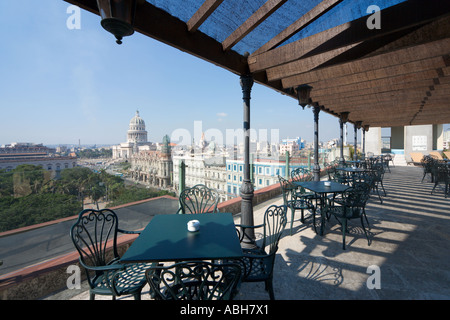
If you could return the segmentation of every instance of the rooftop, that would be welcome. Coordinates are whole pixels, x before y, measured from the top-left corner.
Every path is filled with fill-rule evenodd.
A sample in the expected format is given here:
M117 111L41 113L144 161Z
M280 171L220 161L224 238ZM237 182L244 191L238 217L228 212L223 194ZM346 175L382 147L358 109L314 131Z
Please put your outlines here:
M438 186L434 193L430 195L433 185L427 176L422 183L423 170L419 167L391 167L391 173L386 173L384 183L387 193L382 205L375 195L371 197L367 206L367 214L371 228L369 246L358 221L351 220L347 240L347 249L342 251L342 239L340 226L334 218L328 222L324 236L316 235L312 228L310 219L303 225L299 220L299 213L295 218L292 235L290 235L290 217L283 236L279 244L274 271L274 282L275 298L279 300L328 299L332 300L385 299L399 300L438 299L450 299L450 257L448 248L450 221L449 210L450 198L444 198L442 187ZM270 298L262 283L242 283L237 300L266 300ZM69 299L80 300L90 299L86 288L79 290L66 290L44 298L51 300ZM264 211L271 204L282 204L282 199L279 195L257 205L254 210L255 224L261 222ZM379 266L381 275L381 289L369 289L367 283L372 272L370 266ZM148 288L144 288L142 299L149 299ZM110 299L98 295L95 299ZM240 223L239 214L234 218ZM121 297L126 300L132 297Z

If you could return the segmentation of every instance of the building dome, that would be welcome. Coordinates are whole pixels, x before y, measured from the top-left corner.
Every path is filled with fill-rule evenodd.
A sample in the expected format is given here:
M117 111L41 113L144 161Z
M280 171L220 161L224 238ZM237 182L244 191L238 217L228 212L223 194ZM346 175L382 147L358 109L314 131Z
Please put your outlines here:
M141 143L146 143L147 141L147 133L144 120L139 116L139 111L136 111L136 113L134 117L130 120L128 134L127 133L128 138L128 142Z
M131 119L129 125L130 129L134 128L135 127L139 127L139 129L142 129L142 127L145 131L145 123L143 119L139 116L139 111L136 111L136 112L135 116Z

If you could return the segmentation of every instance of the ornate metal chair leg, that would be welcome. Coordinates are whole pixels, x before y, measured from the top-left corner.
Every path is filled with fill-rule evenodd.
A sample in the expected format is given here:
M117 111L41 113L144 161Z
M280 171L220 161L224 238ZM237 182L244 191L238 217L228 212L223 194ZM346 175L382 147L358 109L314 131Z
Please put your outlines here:
M347 227L347 220L344 218L342 221L342 225L343 241L343 250L345 250L346 249L345 244L346 233Z

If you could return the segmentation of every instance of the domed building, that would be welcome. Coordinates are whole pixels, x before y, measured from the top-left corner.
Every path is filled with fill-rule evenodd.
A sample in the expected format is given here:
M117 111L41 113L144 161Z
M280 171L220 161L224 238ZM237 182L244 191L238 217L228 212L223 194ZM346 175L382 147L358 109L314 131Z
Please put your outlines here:
M146 129L145 122L140 116L137 110L135 116L130 120L129 124L129 128L127 132L127 142L122 143L118 145L112 147L112 155L113 159L130 159L133 154L139 152L139 150L150 150L154 148L152 143L147 141L147 133Z
M127 142L138 143L147 143L147 133L144 120L139 116L139 111L136 111L136 115L131 119L129 125L129 129L127 133Z

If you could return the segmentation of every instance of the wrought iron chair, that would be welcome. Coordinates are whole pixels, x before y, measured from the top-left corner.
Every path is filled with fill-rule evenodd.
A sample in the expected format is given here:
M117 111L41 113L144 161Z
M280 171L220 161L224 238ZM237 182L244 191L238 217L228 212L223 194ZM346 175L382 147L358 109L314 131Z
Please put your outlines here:
M292 231L294 218L296 210L301 210L301 222L305 223L304 210L311 210L312 214L314 229L315 227L315 207L312 201L315 197L315 193L306 192L303 187L298 187L294 186L291 182L281 176L277 176L280 182L284 203L286 207L291 209L291 218L290 233L292 236Z
M427 174L430 174L431 176L431 181L434 182L434 168L437 163L437 161L432 157L428 155L422 158L420 162L423 168L424 176L423 174L422 182Z
M340 205L335 205L330 208L330 212L338 221L342 225L343 245L343 249L346 250L346 244L345 240L347 231L348 220L359 218L364 232L368 241L368 245L370 245L370 240L363 221L365 220L370 230L370 226L365 211L365 207L370 195L370 185L364 181L359 183L355 183L353 187L344 192L341 199L334 203Z
M240 265L235 263L224 263L218 264L202 261L193 261L189 262L182 262L167 266L154 266L146 270L146 277L151 289L155 296L155 300L229 300L233 299L238 290L238 287L241 281L242 273Z
M373 165L371 173L372 173L373 181L372 187L377 193L381 203L382 205L383 201L380 194L379 187L380 185L383 191L385 197L386 196L386 192L383 184L384 172L384 167L382 163L377 163Z
M305 168L303 168L299 167L291 171L291 177L292 181L310 181L313 179L313 175L311 171Z
M327 170L328 178L329 181L334 181L343 184L348 184L349 182L349 180L346 174L341 171L337 170L335 169L337 168L331 168Z
M445 197L446 199L450 192L450 169L449 165L442 163L435 163L432 170L433 170L433 174L434 180L435 183L431 192L432 195L434 191L438 184L443 183L445 187L445 192L444 190Z
M271 300L275 300L273 288L273 271L278 244L287 222L286 214L287 208L285 205L280 206L272 205L265 210L263 224L254 226L235 225L241 228L241 232L237 228L241 243L244 241L245 231L250 228L256 230L259 228L263 228L263 237L260 244L255 246L255 248L249 248L243 247L243 258L233 261L241 264L241 268L244 272L242 282L257 282L264 281L266 291L268 291Z
M139 234L139 232L131 231L126 231L118 228L118 218L115 212L109 209L97 210L87 209L80 212L77 220L71 228L70 232L70 236L76 248L80 255L79 261L86 273L90 289L90 299L94 300L96 295L110 295L114 300L117 296L126 295L133 295L136 300L140 300L142 289L146 283L145 274L145 270L153 264L146 263L126 264L119 263L120 257L117 250L117 238L118 232L129 234Z
M200 184L190 188L187 188L181 192L179 199L180 207L177 213L185 214L186 213L190 214L205 213L214 213L218 212L217 206L219 201L219 195L216 191L205 186L205 185Z

